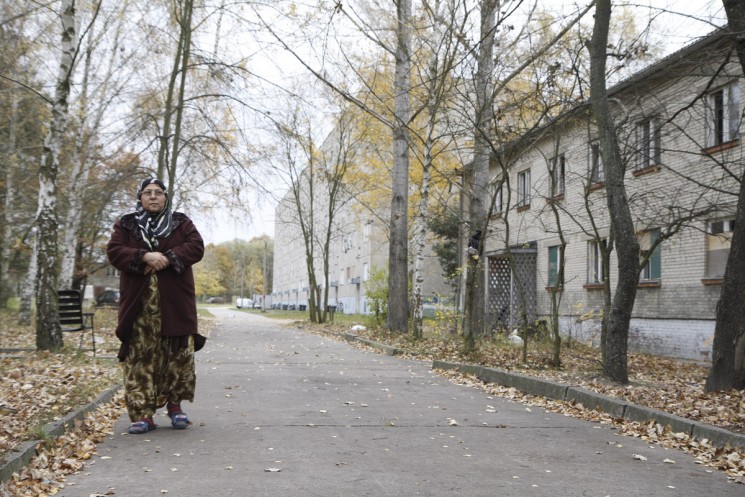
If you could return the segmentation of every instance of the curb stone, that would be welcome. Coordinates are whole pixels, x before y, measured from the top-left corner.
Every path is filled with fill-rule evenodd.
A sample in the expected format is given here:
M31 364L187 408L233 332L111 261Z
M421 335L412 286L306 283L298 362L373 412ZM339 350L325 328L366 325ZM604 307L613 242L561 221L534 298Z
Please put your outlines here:
M528 394L576 404L582 404L585 408L602 411L616 418L645 423L652 421L669 428L675 433L681 432L698 440L707 440L716 447L730 446L745 451L745 435L740 434L661 411L631 404L623 400L605 396L574 386L555 384L551 387L551 382L545 380L535 381L526 381L526 378L537 379L492 368L434 360L431 369L452 370L474 375L483 381L496 383L509 387L513 387Z
M51 437L58 437L62 435L68 427L72 427L75 421L83 418L88 413L96 409L101 405L109 402L120 389L122 385L115 385L102 393L92 402L69 413L59 420L46 424L42 429L45 435ZM32 458L38 454L37 448L42 440L31 440L23 443L18 447L8 452L7 460L0 468L0 482L4 482L10 479L14 473L18 472L28 464Z

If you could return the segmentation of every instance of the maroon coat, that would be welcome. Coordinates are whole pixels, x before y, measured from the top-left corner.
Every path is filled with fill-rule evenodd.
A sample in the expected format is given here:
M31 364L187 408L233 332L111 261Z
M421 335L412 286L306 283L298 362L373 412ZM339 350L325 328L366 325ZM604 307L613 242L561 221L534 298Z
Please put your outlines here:
M195 288L192 266L203 258L204 244L201 236L192 222L185 214L175 211L172 215L173 230L167 238L158 239L158 251L169 257L170 265L165 269L157 272L159 294L161 309L161 335L167 337L185 337L195 334L195 348L199 350L204 344L204 338L198 334ZM110 263L121 272L120 282L119 318L116 333L122 344L118 357L123 360L126 356L131 338L133 324L141 312L143 305L143 300L150 276L143 273L147 265L141 260L147 251L134 214L130 213L125 215L115 223L113 232L107 247L107 253Z

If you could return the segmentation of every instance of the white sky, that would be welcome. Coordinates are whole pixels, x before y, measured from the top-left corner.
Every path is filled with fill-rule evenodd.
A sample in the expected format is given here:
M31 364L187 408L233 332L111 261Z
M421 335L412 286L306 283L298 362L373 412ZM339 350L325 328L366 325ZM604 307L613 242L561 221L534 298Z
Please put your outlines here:
M693 41L694 37L703 35L724 24L726 19L721 0L631 0L627 2L616 2L635 6L639 13L639 24L646 23L651 7L655 9L664 9L676 14L667 14L659 18L657 24L662 36L669 43L666 55ZM237 239L248 240L265 234L274 237L274 214L275 202L268 199L249 207L250 215L222 211L218 214L206 214L195 212L187 212L194 220L206 243L216 244ZM298 67L297 63L290 54L267 54L267 58L252 69L263 77L277 82L287 76L285 69ZM584 5L585 1L561 0L544 0L544 5L555 5L557 10L580 3ZM282 193L282 185L263 185L272 191L272 195L277 199ZM256 58L251 59L256 62Z

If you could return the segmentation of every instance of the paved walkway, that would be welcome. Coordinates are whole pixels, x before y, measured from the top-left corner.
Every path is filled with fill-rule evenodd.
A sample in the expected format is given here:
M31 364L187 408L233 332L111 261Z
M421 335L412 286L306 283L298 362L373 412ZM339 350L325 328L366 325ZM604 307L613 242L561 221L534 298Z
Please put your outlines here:
M126 435L128 421L124 415L83 472L68 478L68 485L59 495L66 497L114 496L123 497L177 496L182 497L268 496L273 497L427 496L504 497L614 497L691 496L724 497L745 495L744 487L729 483L721 472L709 472L684 453L653 446L633 438L619 436L608 426L582 421L487 395L479 390L453 384L430 370L430 364L362 351L341 342L281 327L269 319L224 308L214 310L221 322L203 351L198 353L198 399L184 407L195 425L184 431L172 430L164 413L158 416L159 429L146 435Z

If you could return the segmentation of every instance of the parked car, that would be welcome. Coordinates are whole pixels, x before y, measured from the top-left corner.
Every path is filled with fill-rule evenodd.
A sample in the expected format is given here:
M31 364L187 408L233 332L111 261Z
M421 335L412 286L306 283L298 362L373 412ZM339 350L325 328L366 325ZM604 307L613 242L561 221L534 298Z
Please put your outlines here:
M218 296L214 296L216 297L209 297L206 301L206 303L215 304L221 304L225 302L225 298Z
M119 290L105 290L100 294L96 297L95 302L96 307L117 307L119 303L120 295Z
M237 298L236 301L236 307L239 308L251 308L254 306L254 302L252 299L248 298Z

